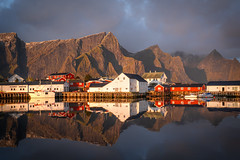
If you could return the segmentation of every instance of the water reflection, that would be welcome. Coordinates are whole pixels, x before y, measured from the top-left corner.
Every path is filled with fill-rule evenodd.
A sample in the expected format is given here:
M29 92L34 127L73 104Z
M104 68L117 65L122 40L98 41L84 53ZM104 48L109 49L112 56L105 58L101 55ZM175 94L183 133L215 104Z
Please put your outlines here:
M118 103L114 102L106 102L108 103L101 102L103 103L95 102L88 102L89 107L92 108L96 108L94 107L100 108L104 108L107 112L111 112L113 114L122 122L123 122L129 118L133 116L138 115L139 113L147 111L148 107L148 105L147 101L139 101L137 102L131 102L133 103L127 102Z
M174 125L175 129L179 129L175 126L183 126L196 123L200 126L207 121L212 126L218 126L228 117L238 117L234 124L240 125L239 114L240 102L236 99L228 99L226 100L214 99L210 101L201 99L194 100L174 99L157 99L148 101L142 100L135 102L131 101L127 102L81 102L81 101L73 103L57 102L53 99L36 99L26 103L20 103L0 104L0 124L1 128L0 135L0 146L5 147L14 147L18 146L19 142L26 139L57 139L55 140L66 139L76 141L82 141L103 146L110 146L122 144L121 134L124 133L126 134L132 127L137 126L141 128L139 132L145 132L145 128L149 132L148 134L154 138L155 134L153 133L164 132L164 127ZM131 141L131 137L126 136L124 140ZM195 134L192 131L187 134ZM240 133L238 129L234 131ZM211 131L215 133L215 130Z

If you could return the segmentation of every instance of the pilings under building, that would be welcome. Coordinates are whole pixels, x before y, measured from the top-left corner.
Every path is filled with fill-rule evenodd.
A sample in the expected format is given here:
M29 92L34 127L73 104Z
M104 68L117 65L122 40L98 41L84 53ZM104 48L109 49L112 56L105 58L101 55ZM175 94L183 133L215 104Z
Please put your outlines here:
M2 92L1 94L0 92L0 99L30 99L30 98L29 94L24 92L20 93L15 92L7 93Z

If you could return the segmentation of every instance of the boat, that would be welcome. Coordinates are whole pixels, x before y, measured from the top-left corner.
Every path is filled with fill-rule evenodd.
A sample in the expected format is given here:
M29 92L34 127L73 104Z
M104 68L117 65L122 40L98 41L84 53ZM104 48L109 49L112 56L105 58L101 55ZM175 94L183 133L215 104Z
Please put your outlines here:
M198 97L203 98L213 98L213 95L210 93L201 93L203 94L199 94Z
M33 98L55 98L55 92L47 91L38 90L34 90L34 92L29 92L30 97Z
M189 94L191 95L185 95L184 98L187 99L197 99L197 95L193 94Z

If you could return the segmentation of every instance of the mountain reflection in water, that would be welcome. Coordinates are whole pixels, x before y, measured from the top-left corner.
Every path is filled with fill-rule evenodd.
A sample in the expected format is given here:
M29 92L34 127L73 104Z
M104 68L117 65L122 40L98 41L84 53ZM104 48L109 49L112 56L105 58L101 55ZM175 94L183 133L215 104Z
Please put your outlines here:
M75 159L79 157L86 159L94 159L98 157L113 159L174 159L178 158L189 159L211 159L209 158L227 159L236 158L238 152L237 149L240 143L239 132L240 134L240 123L239 114L240 102L235 100L228 100L224 101L220 100L205 101L201 100L185 100L181 99L173 100L155 100L149 101L143 100L135 102L77 102L73 103L59 102L55 102L55 99L45 99L41 100L37 100L26 103L18 103L4 104L0 105L0 159L13 159L26 157L30 159L57 158L62 159L66 158ZM7 147L17 147L14 150ZM62 153L66 153L69 157L62 155ZM102 148L99 146L109 146Z

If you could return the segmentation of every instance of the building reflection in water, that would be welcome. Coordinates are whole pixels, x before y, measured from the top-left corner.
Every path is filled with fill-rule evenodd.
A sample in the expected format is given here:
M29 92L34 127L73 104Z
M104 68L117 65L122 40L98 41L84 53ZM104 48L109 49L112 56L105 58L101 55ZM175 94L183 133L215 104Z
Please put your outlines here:
M237 99L216 99L206 102L206 107L210 110L220 110L225 111L223 110L227 111L236 110L240 111L240 101Z
M128 102L124 102L120 103L112 102L101 103L97 102L88 102L90 109L96 107L103 108L107 111L112 113L122 122L123 122L128 119L128 118L136 115L142 112L144 112L148 110L148 105L147 101L139 101L137 102L132 102L134 103Z
M17 103L1 104L0 107L0 112L28 112L45 111L68 111L69 109L69 105L68 103L60 102L55 102L55 98L43 98L39 99L32 99L27 103Z
M27 103L20 103L0 104L0 110L1 114L0 125L3 132L0 132L0 142L1 146L17 146L19 141L26 138L64 139L65 138L76 141L82 141L102 145L112 145L116 143L122 131L128 129L129 126L136 125L141 126L151 131L155 131L159 132L162 127L171 123L175 123L179 125L183 125L187 122L193 122L202 119L209 121L213 125L217 127L225 117L233 116L237 116L240 112L225 112L224 108L232 109L240 107L239 101L235 100L214 100L210 101L198 100L185 100L181 99L163 100L153 100L149 101L143 100L136 102L80 102L76 103L56 102L55 99L34 99ZM220 112L208 108L223 108Z

